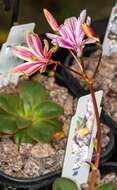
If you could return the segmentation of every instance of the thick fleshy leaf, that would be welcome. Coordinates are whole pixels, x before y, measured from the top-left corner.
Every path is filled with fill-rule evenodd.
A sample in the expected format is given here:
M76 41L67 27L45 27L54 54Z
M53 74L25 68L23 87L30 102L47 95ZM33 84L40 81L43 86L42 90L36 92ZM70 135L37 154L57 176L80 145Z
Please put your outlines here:
M0 132L4 133L11 134L15 133L17 129L17 126L14 118L7 115L2 115L4 114L0 115Z
M99 190L117 190L117 184L112 183L108 183L106 184L105 184L101 186L98 188L96 189Z
M17 126L19 129L31 127L32 125L32 120L28 118L22 117L16 117L16 122Z
M20 85L20 95L23 100L24 104L24 109L26 114L31 111L38 105L42 102L46 100L48 97L48 93L47 91L40 83L31 81L23 81Z
M0 108L6 112L10 114L17 115L15 114L22 115L24 113L23 106L22 107L22 102L19 96L17 96L9 94L1 93L0 96Z
M76 184L71 180L67 178L64 178L60 177L62 178L57 178L54 183L53 186L52 190L78 190L78 188Z
M61 130L60 124L58 121L59 126L56 126L55 128L55 124L53 120L53 122L48 120L49 121L47 121L43 120L45 121L40 121L34 125L32 126L34 127L29 128L28 131L27 130L29 136L36 141L50 142L52 139L55 132L57 132Z
M63 108L58 105L55 103L51 101L45 101L47 102L43 102L36 107L35 109L35 113L34 113L36 117L37 115L40 119L45 118L45 120L48 119L59 117L62 113L63 115Z
M16 144L18 144L18 145L22 143L31 143L31 144L35 141L31 138L30 137L27 133L27 129L23 129L18 131L17 132L14 137Z

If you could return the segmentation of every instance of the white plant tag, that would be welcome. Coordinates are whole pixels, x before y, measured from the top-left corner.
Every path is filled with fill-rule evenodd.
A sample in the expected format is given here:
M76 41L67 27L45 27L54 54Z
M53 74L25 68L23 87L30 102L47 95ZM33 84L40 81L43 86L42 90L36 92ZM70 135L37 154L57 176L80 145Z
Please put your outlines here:
M78 186L79 188L81 184L87 183L90 169L88 162L91 162L93 153L94 143L94 138L96 137L97 129L96 124L94 111L92 101L90 93L89 95L84 96L79 99L75 115L72 118L70 128L67 145L66 150L66 152L63 166L62 177L66 177L73 180ZM99 112L101 111L101 107L100 106L102 98L103 92L99 91L95 93Z
M109 21L106 32L103 44L103 55L109 56L113 53L117 53L117 2L116 4L112 9L112 10Z
M8 85L9 82L16 84L18 80L18 75L11 76L10 72L9 74L10 69L19 64L22 64L24 61L13 56L12 51L12 47L16 45L26 45L26 33L29 31L33 31L35 26L35 23L30 23L28 24L13 26L10 30L6 43L4 43L1 49L0 54L0 79L1 77L0 83L0 87Z

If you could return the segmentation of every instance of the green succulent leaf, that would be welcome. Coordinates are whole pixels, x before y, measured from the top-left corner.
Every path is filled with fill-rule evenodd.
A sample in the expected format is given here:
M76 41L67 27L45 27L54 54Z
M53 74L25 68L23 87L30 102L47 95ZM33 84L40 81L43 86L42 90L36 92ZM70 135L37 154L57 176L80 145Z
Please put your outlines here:
M60 177L62 178L57 178L54 183L53 186L52 190L78 190L78 188L76 184L71 180L66 178L64 178Z
M43 102L36 107L35 110L35 115L39 117L37 118L43 119L41 118L45 118L45 120L48 119L50 119L58 117L62 114L63 114L63 108L58 105L55 103L51 101L45 101L47 102Z
M24 129L17 131L14 137L16 144L18 144L18 145L22 143L31 143L31 145L34 141L27 133L27 129Z
M2 115L4 114L0 115L0 132L10 134L14 134L16 132L17 128L17 126L14 118L10 116L6 115Z
M112 183L108 183L106 184L105 184L101 186L98 188L96 189L99 190L117 190L117 184Z
M55 132L61 131L61 122L57 121L59 120L53 121L55 120L51 121L53 120L48 121L50 120L47 121L43 120L45 121L40 121L37 123L32 126L34 127L30 127L28 130L28 133L30 137L36 141L50 142L52 139Z
M24 81L20 84L19 93L16 95L6 94L4 93L0 94L0 133L7 133L13 135L17 144L24 143L31 143L35 141L40 141L47 142L51 141L55 132L61 131L61 126L62 124L60 120L59 122L59 116L63 113L63 109L58 105L50 100L49 99L47 90L41 85L39 83L30 81Z
M48 93L47 91L40 83L31 81L23 81L20 85L20 95L24 102L24 107L25 113L27 113L34 109L37 105L44 101L48 98Z
M19 117L17 117L16 120L17 127L20 129L30 127L32 126L32 120L27 118Z
M22 106L22 102L19 96L17 96L9 94L1 93L0 96L0 109L3 110L3 111L13 115L19 114L23 114L23 110L24 111Z

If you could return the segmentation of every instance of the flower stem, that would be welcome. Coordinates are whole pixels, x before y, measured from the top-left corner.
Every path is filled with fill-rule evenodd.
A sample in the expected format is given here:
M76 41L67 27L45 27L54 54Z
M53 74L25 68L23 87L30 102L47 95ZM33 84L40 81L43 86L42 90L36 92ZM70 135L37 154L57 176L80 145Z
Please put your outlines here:
M77 62L79 67L80 67L81 71L83 71L83 67L80 61L77 56L76 56L72 50L70 50L70 52L74 58L76 62Z
M84 76L79 72L63 64L61 64L60 62L58 63L62 68L67 69L74 73L78 75L83 79L84 79Z
M100 157L101 151L101 146L102 136L100 122L100 118L98 109L95 95L93 88L93 84L89 83L88 84L88 85L91 95L94 108L95 115L96 119L97 129L97 145L96 149L95 164L94 162L95 166L95 170L94 168L91 173L91 179L90 177L91 184L90 182L88 190L95 190L96 179L98 171Z
M98 71L99 67L101 63L102 56L103 52L101 48L101 51L97 65L93 75L92 79L95 79L95 77Z

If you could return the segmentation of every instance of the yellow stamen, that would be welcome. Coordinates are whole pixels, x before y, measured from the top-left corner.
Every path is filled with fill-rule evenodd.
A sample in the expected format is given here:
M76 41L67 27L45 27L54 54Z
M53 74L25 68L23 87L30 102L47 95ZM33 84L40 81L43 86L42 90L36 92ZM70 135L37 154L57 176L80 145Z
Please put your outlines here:
M32 61L34 61L38 60L36 56L34 55L31 56Z

